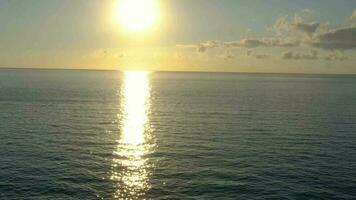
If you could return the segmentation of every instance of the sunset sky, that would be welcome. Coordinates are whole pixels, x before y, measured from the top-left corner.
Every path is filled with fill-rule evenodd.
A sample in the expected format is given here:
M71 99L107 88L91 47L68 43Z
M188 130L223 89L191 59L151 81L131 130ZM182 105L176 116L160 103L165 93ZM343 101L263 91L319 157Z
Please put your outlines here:
M122 2L128 0L25 0L0 0L0 67L110 69L126 70L131 69L182 71L210 71L308 73L356 73L356 1L352 0L210 0L135 0L135 2L146 1L153 10L147 11L138 4L127 9ZM143 20L141 14L145 14Z

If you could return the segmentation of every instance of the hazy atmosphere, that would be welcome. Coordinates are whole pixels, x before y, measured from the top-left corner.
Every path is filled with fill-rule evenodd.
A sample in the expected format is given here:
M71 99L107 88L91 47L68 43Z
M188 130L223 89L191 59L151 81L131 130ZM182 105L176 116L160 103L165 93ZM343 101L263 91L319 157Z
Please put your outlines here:
M265 1L261 0L171 0L167 1L157 0L153 2L152 19L148 16L147 26L140 30L131 30L127 23L120 21L120 1L109 0L97 1L78 0L74 1L66 0L1 0L0 5L0 22L1 26L0 39L0 67L106 69L136 69L174 71L223 71L246 72L319 73L356 73L355 49L356 45L356 1L348 0L296 1L274 0ZM141 12L137 6L128 13Z
M0 200L266 200L356 200L356 0L0 0Z

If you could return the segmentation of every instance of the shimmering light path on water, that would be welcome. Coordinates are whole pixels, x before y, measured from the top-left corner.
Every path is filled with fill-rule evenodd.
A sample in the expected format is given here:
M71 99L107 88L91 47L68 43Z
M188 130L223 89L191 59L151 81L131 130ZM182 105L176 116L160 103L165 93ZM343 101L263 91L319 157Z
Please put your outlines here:
M118 182L118 188L114 198L142 198L151 187L149 180L152 172L152 167L147 161L146 154L152 153L154 145L151 142L151 133L148 115L150 107L150 87L149 83L148 72L142 71L130 71L124 73L123 87L120 94L122 114L118 114L118 117L121 123L121 129L120 137L117 148L113 153L115 157L113 160L113 166L112 179Z

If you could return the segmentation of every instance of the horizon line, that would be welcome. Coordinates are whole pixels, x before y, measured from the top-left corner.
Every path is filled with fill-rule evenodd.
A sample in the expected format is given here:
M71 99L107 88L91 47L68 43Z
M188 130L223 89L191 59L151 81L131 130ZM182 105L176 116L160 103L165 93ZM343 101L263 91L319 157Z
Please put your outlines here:
M153 72L174 73L227 73L248 74L281 74L289 75L287 74L294 75L349 75L351 76L356 75L356 73L309 73L289 72L259 72L239 71L202 71L196 70L198 71L174 70L144 70L140 69L134 70L136 69L130 70L126 70L103 68L105 69L85 68L73 68L45 67L6 67L0 66L0 70L4 69L25 70L73 70L94 71L116 71L120 72L131 71L148 71Z

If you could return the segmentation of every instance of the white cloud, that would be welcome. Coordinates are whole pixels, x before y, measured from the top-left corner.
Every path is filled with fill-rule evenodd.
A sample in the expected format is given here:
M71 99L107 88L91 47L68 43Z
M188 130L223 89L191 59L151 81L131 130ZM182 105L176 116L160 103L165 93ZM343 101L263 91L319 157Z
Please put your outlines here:
M356 19L356 9L355 9L350 17L351 21L353 19Z
M288 15L280 17L276 20L274 24L272 29L274 30L276 34L280 36L283 35L290 35L296 32L302 33L309 37L309 38L313 36L313 35L317 30L320 27L321 23L317 22L305 22L303 18L296 14L291 20Z
M310 15L314 13L314 11L308 8L306 8L302 10L301 13L305 15Z

